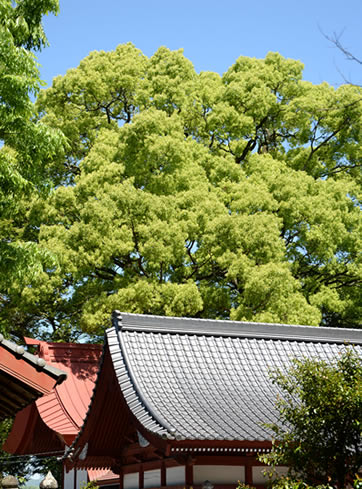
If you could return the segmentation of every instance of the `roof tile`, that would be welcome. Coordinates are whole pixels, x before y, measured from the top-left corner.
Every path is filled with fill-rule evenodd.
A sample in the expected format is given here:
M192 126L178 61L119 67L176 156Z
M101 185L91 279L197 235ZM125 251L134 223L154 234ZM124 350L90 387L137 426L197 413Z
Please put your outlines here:
M218 321L206 321L125 314L113 321L114 327L107 331L108 343L122 392L133 413L144 426L154 433L184 439L264 440L272 437L264 423L278 421L273 403L280 389L270 381L270 371L277 368L289 369L293 358L310 358L331 359L347 347L342 341L351 339L358 351L362 354L362 332L355 330L334 331L329 328L318 328Z

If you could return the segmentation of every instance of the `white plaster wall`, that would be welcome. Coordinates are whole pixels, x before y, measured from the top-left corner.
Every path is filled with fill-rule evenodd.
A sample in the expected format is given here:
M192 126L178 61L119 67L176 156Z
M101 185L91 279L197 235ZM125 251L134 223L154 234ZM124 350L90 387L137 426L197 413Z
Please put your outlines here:
M77 470L77 489L80 489L80 487L86 485L88 481L88 475L87 470Z
M86 470L77 469L77 475L76 488L78 489L82 486L86 485L88 481L88 475ZM74 469L68 472L67 473L64 469L64 489L74 489Z
M237 481L245 482L245 466L233 466L211 465L196 465L193 467L194 473L194 484L202 484L206 480L208 480L214 484L236 484L237 486Z
M139 477L138 471L137 473L125 474L123 483L124 485L124 489L138 489Z
M72 470L68 472L65 471L65 468L64 471L64 489L73 489L74 482L74 471Z
M264 476L265 469L266 470L270 470L270 468L268 467L259 466L255 466L253 467L252 468L252 472L253 484L265 484L265 482L269 480L268 476ZM288 467L282 467L282 466L276 468L276 474L280 476L286 474L288 470Z
M160 469L155 469L157 470L145 471L144 474L144 487L145 489L153 487L160 487L161 483L161 473Z
M171 486L174 485L184 485L185 483L185 467L183 466L178 466L176 467L167 467L166 470L166 481L167 485Z
M144 487L145 489L149 488L158 487L161 485L161 473L159 469L148 471L144 471ZM138 489L139 481L139 472L136 473L124 474L124 489Z

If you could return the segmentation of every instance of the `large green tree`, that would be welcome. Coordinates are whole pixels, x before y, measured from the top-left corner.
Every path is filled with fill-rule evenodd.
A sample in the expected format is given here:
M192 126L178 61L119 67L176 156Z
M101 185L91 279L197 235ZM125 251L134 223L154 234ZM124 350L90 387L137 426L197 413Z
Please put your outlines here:
M131 312L273 322L356 327L360 318L361 250L360 190L362 89L348 85L335 89L326 83L315 85L302 79L302 64L272 52L263 59L240 57L223 76L210 72L197 73L181 52L161 48L149 59L130 43L109 52L92 52L78 67L55 79L51 88L39 93L38 104L42 123L64 132L68 143L66 154L56 153L48 168L56 187L48 200L34 197L30 211L41 248L54 252L58 262L43 269L27 287L15 286L2 314L3 321L36 328L41 324L70 331L73 326L89 332L100 332L113 308Z
M38 93L41 85L38 68L34 52L45 46L47 42L41 23L43 15L58 12L58 0L0 0L0 308L6 307L10 300L10 292L14 286L23 287L29 284L34 276L43 269L43 264L55 261L45 249L41 251L36 245L37 238L32 229L36 223L28 221L27 215L30 209L29 202L35 195L48 193L51 185L48 163L57 153L61 152L63 138L60 131L46 126L43 122L38 120L35 106L32 100ZM4 334L9 331L7 325L2 321L0 328Z

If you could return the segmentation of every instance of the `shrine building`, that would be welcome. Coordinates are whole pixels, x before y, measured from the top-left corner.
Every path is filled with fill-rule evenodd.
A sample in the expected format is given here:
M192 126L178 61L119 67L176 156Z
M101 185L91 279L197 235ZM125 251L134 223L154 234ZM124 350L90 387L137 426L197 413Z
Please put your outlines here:
M14 455L32 455L62 457L66 448L73 443L83 423L90 401L97 375L102 349L101 345L91 344L53 343L26 338L24 343L37 349L37 357L24 352L24 356L33 358L36 365L47 365L47 369L51 372L62 372L63 382L52 386L39 398L17 413L10 433L3 447L4 450ZM77 470L64 473L63 481L58 481L60 486L70 489L78 489L90 479L87 470ZM99 477L103 474L98 472L97 476Z
M345 329L149 316L114 312L111 328L107 330L101 364L93 395L83 426L64 457L66 470L87 470L96 480L98 471L103 471L98 483L114 488L127 489L174 488L235 489L238 481L260 488L265 487L264 467L257 459L257 454L269 452L272 444L272 433L266 424L279 422L274 402L282 393L271 380L269 373L278 368L286 371L291 367L293 359L317 359L332 362L346 349L353 348L362 357L362 330ZM280 473L286 472L286 468L280 467Z

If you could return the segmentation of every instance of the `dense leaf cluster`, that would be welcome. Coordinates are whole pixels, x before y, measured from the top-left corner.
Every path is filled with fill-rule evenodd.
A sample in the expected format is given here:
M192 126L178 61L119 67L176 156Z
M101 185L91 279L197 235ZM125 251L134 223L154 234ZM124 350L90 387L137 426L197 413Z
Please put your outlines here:
M57 261L48 265L26 286L15 282L2 308L3 323L12 323L15 329L47 327L58 337L68 338L73 326L97 334L107 322L112 308L130 312L274 322L357 327L360 315L359 288L361 281L360 251L361 227L359 200L361 152L361 88L346 86L335 89L326 83L317 86L302 80L302 64L272 52L263 59L240 57L223 76L210 72L197 73L181 52L161 48L149 59L129 43L111 52L93 52L74 69L54 79L52 87L40 93L37 104L42 123L62 132L68 141L65 153L55 153L46 166L55 188L48 199L35 198L25 205L29 223L23 234L40 243L37 249L53 253Z
M37 112L31 99L39 92L41 83L39 76L38 67L33 51L38 50L47 44L41 21L44 14L58 12L58 0L0 0L0 310L5 307L10 299L11 291L15 284L19 287L23 287L52 260L51 253L38 248L33 233L27 233L26 228L31 224L25 215L28 209L28 201L37 196L49 193L50 182L47 170L47 162L61 149L63 137L59 131L47 127L36 118ZM0 450L0 474L14 474L23 482L35 472L41 470L45 471L48 467L58 467L56 474L59 480L59 463L54 459L39 459L35 457L14 457ZM5 440L12 424L12 420L6 420L0 423L0 448ZM0 326L1 333L9 334L12 330L12 325L3 320ZM18 337L27 332L25 328L17 331Z
M58 8L58 0L20 0L16 2L9 0L0 0L0 217L0 286L1 302L7 299L7 294L15 281L20 280L23 284L27 283L35 273L43 268L42 263L50 254L39 251L33 238L24 234L24 226L28 225L24 218L27 207L26 200L39 193L46 191L49 186L49 180L47 174L47 161L61 150L62 132L47 127L41 122L36 120L36 112L32 99L40 89L38 66L32 50L39 49L47 43L41 24L41 17L48 12L56 13Z
M275 434L275 442L271 453L261 457L263 461L273 465L285 465L289 467L292 476L308 484L323 484L342 488L353 482L362 464L362 359L349 347L334 364L312 359L294 362L293 368L288 373L278 371L273 373L273 380L281 388L282 396L276 403L282 424L271 426Z

